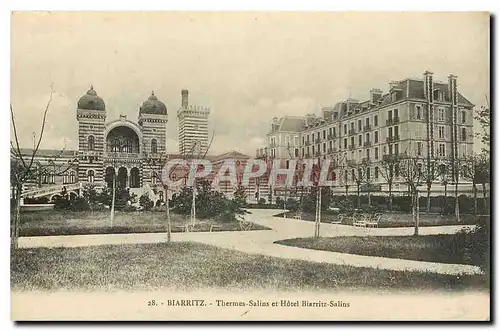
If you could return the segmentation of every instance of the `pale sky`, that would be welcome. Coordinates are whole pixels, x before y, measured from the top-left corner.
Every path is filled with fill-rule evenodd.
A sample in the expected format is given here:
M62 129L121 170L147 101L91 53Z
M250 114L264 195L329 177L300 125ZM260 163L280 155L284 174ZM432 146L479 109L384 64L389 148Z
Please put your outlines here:
M485 94L489 94L489 16L485 13L284 13L194 13L135 13L89 12L59 13L40 12L36 13L16 13L12 15L11 74L11 101L15 112L22 145L29 148L33 131L39 132L42 115L53 81L55 91L42 144L42 148L60 148L77 149L76 103L92 84L107 105L107 121L117 119L121 113L136 122L139 108L154 89L157 97L166 104L168 111L168 152L177 153L177 122L176 113L181 101L180 90L189 89L190 103L212 107L208 125L216 134L210 153L216 154L234 150L254 156L256 148L263 147L272 117L287 115L304 115L312 112L319 113L321 107L332 105L350 96L360 100L368 99L370 88L380 88L387 93L389 81L412 77L421 78L425 69L434 72L435 79L446 82L450 73L457 75L460 92L478 107L485 104Z

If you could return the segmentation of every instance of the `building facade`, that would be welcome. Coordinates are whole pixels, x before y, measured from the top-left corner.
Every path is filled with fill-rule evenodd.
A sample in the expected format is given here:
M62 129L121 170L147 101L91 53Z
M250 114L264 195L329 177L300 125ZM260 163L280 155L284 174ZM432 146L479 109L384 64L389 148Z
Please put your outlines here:
M451 74L446 83L435 81L431 72L426 71L421 79L409 78L389 83L389 90L385 93L380 89L371 89L369 99L361 102L351 98L337 103L332 107L323 107L321 116L307 115L302 118L303 125L297 132L300 142L298 159L305 158L331 159L335 169L333 176L337 182L337 189L342 190L342 186L352 186L356 179L356 167L362 164L366 171L367 181L383 185L386 181L382 175L382 160L393 155L406 155L425 159L442 160L444 164L451 159L463 159L473 153L473 104L458 91L457 77ZM287 119L274 119L268 137L274 138L280 132L276 124ZM279 152L266 154L258 150L257 157L291 157ZM277 146L270 140L267 147L261 150L271 150Z

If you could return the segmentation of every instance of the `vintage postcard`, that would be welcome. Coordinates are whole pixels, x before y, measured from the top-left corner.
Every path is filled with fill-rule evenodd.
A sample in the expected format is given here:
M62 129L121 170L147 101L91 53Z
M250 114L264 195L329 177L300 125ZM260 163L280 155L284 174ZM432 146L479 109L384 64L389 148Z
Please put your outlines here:
M357 321L490 321L490 13L480 12L12 12L10 139L11 319L16 321L59 320L183 320L254 321L258 320Z

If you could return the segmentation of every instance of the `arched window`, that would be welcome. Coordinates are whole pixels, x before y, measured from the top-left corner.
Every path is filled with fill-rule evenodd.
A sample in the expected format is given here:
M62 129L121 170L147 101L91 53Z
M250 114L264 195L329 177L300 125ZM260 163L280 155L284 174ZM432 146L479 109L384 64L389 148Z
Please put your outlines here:
M112 146L111 148L112 152L120 152L120 143L118 139L114 139L112 142Z
M163 191L160 191L159 194L159 200L162 201L164 200L164 195Z
M156 139L152 139L151 142L151 153L157 153L157 141Z
M88 173L88 181L89 183L93 183L94 181L95 174L93 170L89 170Z
M375 167L374 174L375 179L378 179L379 175L379 167Z
M95 140L94 136L89 136L88 139L88 149L89 151L93 151L95 148Z
M125 146L124 146L126 154L127 153L132 153L132 143L130 139L127 139L125 142Z
M76 175L74 171L73 170L70 174L70 183L75 183L76 181Z

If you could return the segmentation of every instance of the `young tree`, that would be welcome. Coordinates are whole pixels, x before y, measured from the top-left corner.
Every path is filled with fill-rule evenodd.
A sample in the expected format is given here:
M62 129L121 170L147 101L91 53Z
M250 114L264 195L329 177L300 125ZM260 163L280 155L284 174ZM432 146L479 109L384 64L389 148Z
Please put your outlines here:
M355 163L351 163L350 167L351 169L351 174L354 182L355 182L357 190L357 208L361 208L361 198L360 193L362 184L366 181L366 166L362 164Z
M23 192L23 188L28 182L49 174L52 176L58 176L63 174L71 168L73 162L57 165L56 161L62 156L64 149L59 154L54 156L46 163L37 162L35 159L37 155L42 141L47 120L47 115L52 102L53 90L53 83L50 87L50 96L43 113L43 117L38 138L33 132L33 149L25 154L20 146L13 106L10 105L11 122L14 139L10 144L10 161L11 165L10 182L12 189L12 197L14 201L14 217L11 238L11 243L14 249L18 249L18 243L20 220L20 209Z
M435 158L428 157L425 161L425 168L423 172L423 176L424 176L423 180L426 185L426 213L429 213L431 208L431 191L432 185L435 181L439 179L439 160Z
M414 235L419 235L419 225L418 188L422 183L424 176L422 169L422 165L424 160L414 157L404 156L400 162L400 174L404 182L408 186L408 191L411 197L412 209L412 218L415 226Z
M392 211L393 209L393 196L392 191L395 179L397 178L397 171L399 167L400 159L399 155L395 154L389 154L383 156L380 163L381 167L381 175L386 182L388 186L389 200L389 210Z

